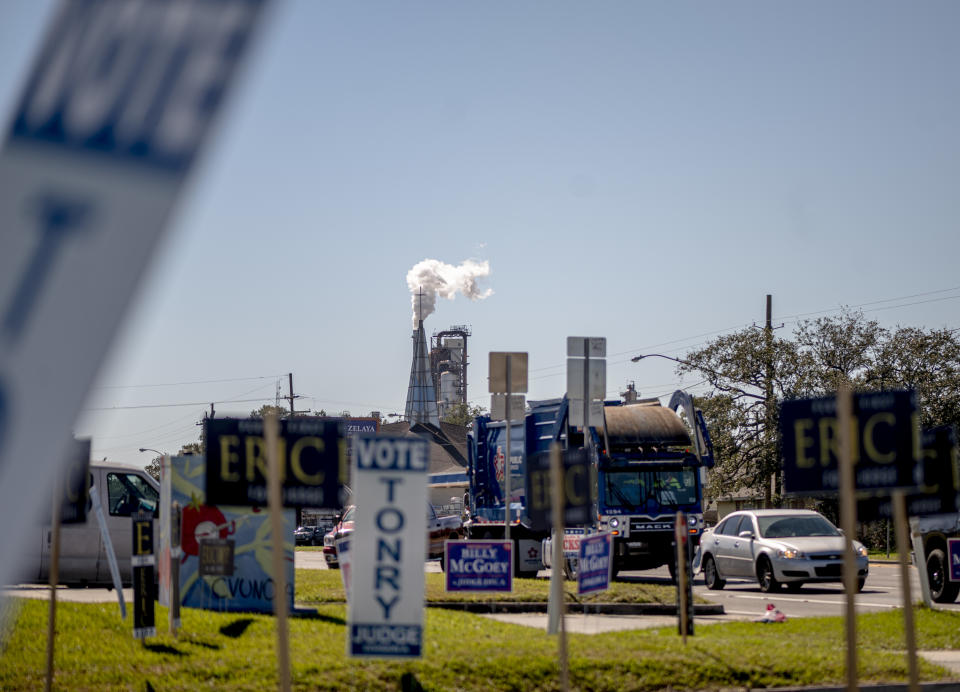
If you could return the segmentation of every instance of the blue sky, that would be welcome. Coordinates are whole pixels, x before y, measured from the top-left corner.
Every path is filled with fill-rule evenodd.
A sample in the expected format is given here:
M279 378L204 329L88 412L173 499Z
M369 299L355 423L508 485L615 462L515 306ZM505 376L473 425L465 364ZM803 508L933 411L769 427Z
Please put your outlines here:
M219 413L246 413L271 399L292 371L300 408L402 413L410 367L410 300L404 277L411 266L428 257L455 264L468 258L489 261L488 299L441 301L425 324L428 334L459 323L471 325L470 399L487 406L486 365L489 350L529 350L532 399L563 394L566 335L607 336L609 395L634 380L643 395L665 395L681 384L667 360L628 362L632 354L654 351L679 356L711 336L763 320L766 293L773 294L774 321L789 330L796 315L860 306L887 326L959 327L960 85L960 5L951 2L657 3L647 2L341 3L287 0L274 5L247 70L181 203L76 430L92 436L95 457L144 464L138 446L174 451L200 433L195 424L213 400ZM0 118L7 122L53 3L21 0L0 8Z

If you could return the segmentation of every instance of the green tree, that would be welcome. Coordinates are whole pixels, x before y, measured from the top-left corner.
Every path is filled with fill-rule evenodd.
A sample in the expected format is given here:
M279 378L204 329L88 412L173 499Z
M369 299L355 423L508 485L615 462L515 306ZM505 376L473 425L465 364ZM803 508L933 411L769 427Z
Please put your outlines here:
M161 457L157 456L148 463L145 468L146 472L159 482L160 480L160 469Z
M486 408L479 405L472 406L464 403L458 403L449 408L443 419L443 422L464 426L472 424L475 418L486 413Z
M258 409L251 411L249 416L252 418L262 418L269 413L273 413L277 415L278 418L283 418L289 415L289 409L282 406L271 405L267 404L262 406Z
M203 454L203 452L201 444L197 442L191 442L193 443L188 443L182 446L178 452L178 456L191 455L199 455Z
M784 399L831 395L844 380L856 390L917 389L922 425L960 424L960 340L954 331L899 327L891 331L864 317L861 312L845 310L837 316L799 322L790 339L750 328L722 336L680 358L679 373L698 373L713 389L698 401L710 428L718 462L711 476L710 495L715 496L746 488L760 492L770 499L771 478L778 491L781 487L778 430L779 405Z

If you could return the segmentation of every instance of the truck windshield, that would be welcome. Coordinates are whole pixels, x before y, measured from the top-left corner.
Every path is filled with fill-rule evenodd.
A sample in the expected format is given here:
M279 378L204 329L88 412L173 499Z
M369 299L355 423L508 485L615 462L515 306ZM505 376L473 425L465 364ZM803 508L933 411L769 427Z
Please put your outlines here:
M645 471L629 470L605 471L601 474L604 502L607 507L629 508L642 507L650 503L665 507L672 507L693 504L697 502L695 470L690 469L672 471Z

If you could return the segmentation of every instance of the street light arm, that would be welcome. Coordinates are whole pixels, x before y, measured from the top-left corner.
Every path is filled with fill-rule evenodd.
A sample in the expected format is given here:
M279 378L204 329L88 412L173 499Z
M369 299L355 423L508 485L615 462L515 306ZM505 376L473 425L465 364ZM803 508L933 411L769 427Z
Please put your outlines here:
M159 456L165 456L165 454L157 450L149 448L139 448L139 452L144 453L142 452L147 452L147 451L156 453Z

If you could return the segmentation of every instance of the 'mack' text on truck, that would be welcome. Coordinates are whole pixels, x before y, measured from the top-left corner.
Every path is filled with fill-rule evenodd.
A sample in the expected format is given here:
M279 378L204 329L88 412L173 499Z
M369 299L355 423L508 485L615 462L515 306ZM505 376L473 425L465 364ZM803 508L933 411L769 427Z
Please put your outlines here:
M674 523L677 510L688 516L690 538L695 546L704 528L702 500L705 468L713 466L712 448L703 417L685 392L677 391L666 408L655 399L635 403L605 402L603 427L588 429L587 447L596 472L595 528L614 535L614 574L623 570L643 570L673 564ZM468 440L469 518L464 527L469 538L504 538L503 478L508 468L511 475L511 538L515 543L517 576L530 576L543 567L540 543L548 534L530 529L524 495L525 462L530 455L547 450L554 440L567 448L584 446L583 430L570 422L568 402L565 398L545 401L531 401L523 422L514 422L511 432L511 450L506 450L506 422L493 422L486 416L477 418ZM678 414L677 409L683 410L688 426Z

